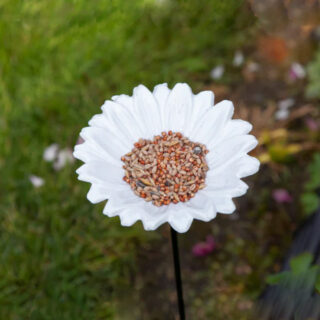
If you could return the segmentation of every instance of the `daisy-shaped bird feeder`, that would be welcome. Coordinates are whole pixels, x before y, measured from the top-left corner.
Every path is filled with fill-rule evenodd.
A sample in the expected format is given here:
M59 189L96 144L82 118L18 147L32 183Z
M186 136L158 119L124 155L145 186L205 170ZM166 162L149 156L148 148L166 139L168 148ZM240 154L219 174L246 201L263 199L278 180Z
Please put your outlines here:
M102 105L102 113L94 116L89 122L89 126L83 129L80 134L84 142L75 147L74 156L85 163L77 170L79 180L91 183L87 198L93 203L108 200L102 213L110 217L119 216L122 226L131 226L140 219L145 230L154 230L164 223L169 223L171 230L180 316L184 320L184 314L177 237L176 232L182 233L188 231L194 219L209 221L216 217L217 213L230 214L236 210L232 198L244 195L249 187L240 179L258 172L259 160L246 154L257 146L257 138L248 134L252 128L251 123L238 119L232 119L234 108L231 101L223 101L215 105L212 91L204 91L194 95L187 84L179 83L170 90L166 84L157 85L151 93L143 84L133 89L133 96L123 95L114 96Z

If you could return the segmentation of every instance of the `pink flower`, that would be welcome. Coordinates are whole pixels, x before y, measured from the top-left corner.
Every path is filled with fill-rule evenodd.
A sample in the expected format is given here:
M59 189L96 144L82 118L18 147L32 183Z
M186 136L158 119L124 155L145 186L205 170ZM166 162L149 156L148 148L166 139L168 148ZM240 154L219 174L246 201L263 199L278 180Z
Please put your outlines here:
M77 140L76 145L78 145L84 143L84 139L83 138L79 136Z
M301 79L305 78L306 74L305 68L300 64L296 62L292 64L290 69L289 72L289 79L293 81L300 79Z
M45 183L44 179L38 176L34 175L30 175L29 178L29 180L35 188L38 188L44 185Z
M292 196L289 193L286 189L275 189L272 194L274 200L278 203L291 203L293 200Z
M310 117L309 117L305 119L305 123L306 125L309 129L309 130L313 131L317 131L319 128L320 127L319 122L318 122L314 119Z
M209 254L216 248L216 244L213 237L208 235L205 242L200 242L194 245L192 249L192 252L194 256L201 257L207 256Z

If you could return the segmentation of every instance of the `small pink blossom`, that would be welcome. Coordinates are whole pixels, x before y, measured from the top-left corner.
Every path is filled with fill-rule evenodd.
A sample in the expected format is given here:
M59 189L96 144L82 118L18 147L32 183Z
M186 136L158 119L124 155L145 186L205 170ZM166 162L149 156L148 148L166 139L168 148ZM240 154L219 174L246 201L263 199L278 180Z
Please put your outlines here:
M68 148L66 148L59 151L56 159L53 165L53 168L57 171L58 171L65 167L65 165L69 163L73 163L75 160L73 156L72 150Z
M318 131L320 127L319 121L318 123L315 119L314 119L310 117L309 117L305 119L305 123L307 127L308 127L310 131Z
M209 254L216 248L216 244L213 237L208 235L205 242L200 242L194 245L192 249L192 252L194 256L201 257L207 256Z
M300 64L296 62L292 64L290 69L289 72L289 76L290 80L294 81L296 80L305 78L306 74L305 67Z
M30 175L29 178L29 180L35 188L38 188L44 185L45 183L44 179L38 176L34 175Z
M293 200L293 198L286 189L275 189L272 194L274 200L278 203L291 203Z
M84 143L84 139L83 138L79 136L77 140L76 145L78 145Z

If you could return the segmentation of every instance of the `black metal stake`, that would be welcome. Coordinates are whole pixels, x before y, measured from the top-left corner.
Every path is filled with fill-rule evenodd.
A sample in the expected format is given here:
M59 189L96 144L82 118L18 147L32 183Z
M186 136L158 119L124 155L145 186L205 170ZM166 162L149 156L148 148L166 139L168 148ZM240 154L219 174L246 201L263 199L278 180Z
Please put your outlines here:
M170 226L171 232L171 238L173 254L174 264L175 273L176 287L178 303L179 310L180 320L185 320L185 313L183 295L180 266L179 255L178 241L177 236L177 232L171 227Z

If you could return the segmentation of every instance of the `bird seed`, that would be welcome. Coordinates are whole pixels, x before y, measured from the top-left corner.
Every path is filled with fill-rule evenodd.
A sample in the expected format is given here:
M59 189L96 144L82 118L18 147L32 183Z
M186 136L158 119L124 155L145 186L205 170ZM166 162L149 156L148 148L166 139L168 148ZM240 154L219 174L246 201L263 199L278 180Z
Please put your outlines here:
M156 206L168 205L171 203L185 202L193 198L198 190L205 188L205 179L208 168L205 156L209 152L205 145L191 141L178 132L168 131L154 137L153 140L141 139L134 144L134 148L128 153L120 158L124 163L123 168L125 172L123 180L128 183L136 195L147 201L151 201Z

